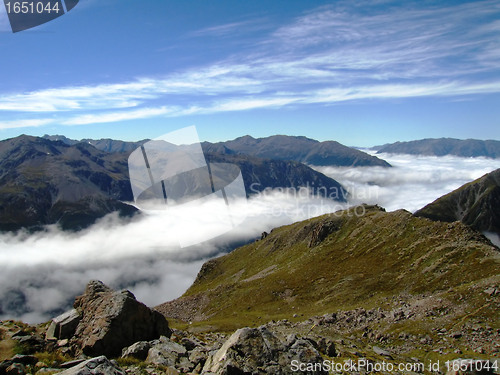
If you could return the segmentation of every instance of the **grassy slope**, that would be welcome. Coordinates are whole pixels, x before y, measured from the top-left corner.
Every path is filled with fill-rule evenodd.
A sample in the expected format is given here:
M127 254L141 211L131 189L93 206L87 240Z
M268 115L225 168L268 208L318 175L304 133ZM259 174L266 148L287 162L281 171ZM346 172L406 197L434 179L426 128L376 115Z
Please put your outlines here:
M499 252L481 235L459 223L441 223L415 217L403 210L387 213L376 207L367 207L366 214L358 217L347 211L333 215L327 215L275 229L264 239L240 248L229 254L206 263L194 283L180 299L159 307L166 315L192 321L193 325L228 330L242 326L257 325L272 319L290 318L297 313L297 320L316 315L361 307L370 308L389 305L395 296L426 296L440 293L451 298L458 293L465 299L454 319L461 319L482 306L484 299L481 292L488 285L499 282ZM487 306L480 311L487 320L490 314L495 322L496 310L494 306Z

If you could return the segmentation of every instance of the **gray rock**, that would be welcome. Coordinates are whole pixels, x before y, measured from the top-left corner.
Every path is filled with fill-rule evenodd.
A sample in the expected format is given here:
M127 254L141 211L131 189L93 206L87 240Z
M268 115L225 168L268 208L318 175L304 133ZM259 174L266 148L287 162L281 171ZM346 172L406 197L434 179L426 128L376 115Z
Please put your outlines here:
M75 332L81 317L76 309L72 309L64 313L53 319L46 333L46 340L55 340L68 339L72 337Z
M147 341L156 339L162 335L170 336L171 332L164 316L141 303L136 300L132 293L127 291L119 292L114 291L99 281L92 281L88 284L84 294L76 298L74 307L80 311L82 316L71 343L76 349L77 354L83 354L91 356L104 355L115 357L122 354L122 349L139 341Z
M248 374L272 373L277 375L296 374L290 367L293 360L301 361L309 363L317 363L322 362L322 358L309 340L297 339L293 336L288 337L287 343L283 342L265 327L253 328L246 327L238 330L230 336L216 353L208 357L204 367L202 373L213 373L219 375L250 373ZM320 370L310 372L310 374L327 374Z
M317 349L322 353L326 355L331 358L336 356L336 352L335 343L331 340L327 338L322 337L318 342L318 344Z
M174 367L179 362L182 357L187 357L187 349L183 346L179 344L172 341L166 337L161 337L149 350L146 360L146 363L157 365Z
M61 368L65 368L65 369L73 367L81 363L85 362L85 359L75 359L77 360L73 360L65 362L60 365Z
M376 354L390 358L391 358L391 355L388 351L376 346L371 347Z
M140 341L122 350L122 358L132 357L141 360L145 360L151 347L152 346L150 342L144 341Z
M289 355L291 356L290 361L295 360L304 363L317 363L322 362L322 358L318 351L317 351L309 340L302 339L298 339L289 349Z
M207 349L204 348L199 346L190 351L188 357L191 363L193 363L196 367L199 363L202 367L204 365L208 355Z
M65 370L59 373L59 375L125 375L125 372L114 364L104 356L99 356L85 361L75 366Z

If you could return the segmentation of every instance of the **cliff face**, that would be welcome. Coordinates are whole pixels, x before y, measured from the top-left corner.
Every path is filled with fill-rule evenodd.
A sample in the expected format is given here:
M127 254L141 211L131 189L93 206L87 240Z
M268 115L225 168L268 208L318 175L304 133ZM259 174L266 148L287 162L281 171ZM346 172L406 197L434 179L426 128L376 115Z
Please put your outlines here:
M480 231L494 232L500 235L500 168L472 182L467 184L429 204L415 213L416 216L428 218L434 220L447 222L460 221Z

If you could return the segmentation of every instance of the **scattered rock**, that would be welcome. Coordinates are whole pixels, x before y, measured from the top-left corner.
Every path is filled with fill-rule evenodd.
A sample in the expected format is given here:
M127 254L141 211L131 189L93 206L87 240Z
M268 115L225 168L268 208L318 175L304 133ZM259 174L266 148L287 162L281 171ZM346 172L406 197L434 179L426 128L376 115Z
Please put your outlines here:
M171 332L165 318L158 312L150 309L143 304L137 301L130 291L116 292L99 281L91 281L87 286L84 294L76 298L74 306L81 314L81 319L78 325L74 336L71 341L77 348L77 353L81 352L90 356L100 355L117 356L121 354L123 348L139 341L146 341L158 338L162 335L170 336Z
M125 372L109 360L104 356L99 356L85 361L75 366L58 373L60 375L125 375Z
M156 341L149 351L146 359L146 363L157 365L174 367L175 365L179 363L182 357L187 357L187 351L185 347L179 344L172 341L166 337L162 337Z
M291 337L284 343L264 326L257 328L242 328L233 333L216 353L208 357L202 373L228 374L253 374L261 373L284 374L290 374L294 373L290 367L293 360L306 363L318 363L322 361L321 357L310 341L303 339L295 339ZM322 370L310 372L310 374L323 374ZM292 345L288 348L287 343Z
M390 358L392 358L391 355L390 351L389 353L388 351L376 346L371 347L376 354Z
M122 350L122 358L132 357L141 360L145 360L151 347L152 346L150 342L144 341L140 341Z
M485 290L484 289L484 294L485 293L490 296L494 296L498 294L500 292L494 287L490 287Z

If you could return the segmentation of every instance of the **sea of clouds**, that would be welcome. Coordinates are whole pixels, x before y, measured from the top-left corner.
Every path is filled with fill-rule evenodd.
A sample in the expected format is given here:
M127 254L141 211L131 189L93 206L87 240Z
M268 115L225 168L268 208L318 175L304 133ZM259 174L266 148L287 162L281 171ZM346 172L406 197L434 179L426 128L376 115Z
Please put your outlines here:
M98 279L117 289L129 289L144 303L153 306L180 296L192 283L205 260L231 250L237 245L259 238L262 232L286 224L346 208L344 204L291 191L274 191L252 197L249 201L239 200L231 203L232 222L238 225L221 236L212 239L214 233L223 233L227 208L213 205L211 201L193 205L181 205L159 212L142 214L131 220L120 219L115 215L109 215L88 229L77 233L64 232L51 225L43 232L31 234L25 232L0 235L0 319L14 318L33 323L45 321L69 308L77 294L81 294L89 280ZM389 211L404 208L412 212L466 183L500 167L500 160L482 158L432 157L383 154L379 156L392 164L393 168L368 167L352 168L314 167L340 182L350 192L349 205L364 203L377 203ZM197 238L193 246L179 247L183 240Z
M467 183L476 179L500 167L500 159L482 158L465 158L453 156L438 157L434 156L423 156L392 154L376 154L367 150L362 150L389 162L394 168L372 167L347 168L343 167L313 167L318 171L337 180L350 192L350 204L369 203L376 203L390 211L403 208L413 213L427 204Z

